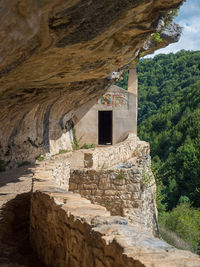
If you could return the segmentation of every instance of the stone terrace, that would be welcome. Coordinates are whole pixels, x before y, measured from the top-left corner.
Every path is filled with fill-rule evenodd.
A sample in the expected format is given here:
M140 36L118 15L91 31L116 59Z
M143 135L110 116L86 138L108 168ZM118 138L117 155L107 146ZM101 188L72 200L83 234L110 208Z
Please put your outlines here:
M57 155L34 166L20 168L16 170L1 173L1 177L0 197L1 201L0 240L0 266L9 267L35 266L82 267L130 267L166 267L170 266L191 267L200 267L200 258L191 252L178 250L169 245L165 242L153 236L150 231L146 232L141 224L130 225L127 218L119 216L111 216L109 211L104 207L97 204L92 204L90 200L83 197L77 193L69 192L68 189L70 182L70 169L69 160L74 156L68 153L64 155ZM140 166L148 168L148 149L139 142L141 151L137 145L132 153L135 156L127 163L135 164L136 169ZM90 168L88 169L83 168L85 173L94 172L102 174L100 170ZM76 151L77 155L81 154L81 158L84 159L84 151ZM106 174L115 170L102 170ZM132 169L123 169L123 173L127 173ZM114 181L121 183L123 179L114 179ZM28 240L31 240L32 250L29 245ZM137 162L134 158L139 158ZM144 158L144 162L140 161ZM36 257L35 251L39 259Z
M123 148L123 143L115 146L111 149L105 147L105 153L103 153L103 148L100 148L100 155L98 155L99 160L100 156L105 159L102 155L106 155L106 150L118 151L120 147L121 152L118 156L118 163L116 160L117 165L112 167L106 168L105 164L102 168L98 169L93 167L90 168L78 167L71 168L71 172L69 182L69 190L75 193L80 193L82 197L89 199L92 203L101 205L105 207L110 211L112 215L119 215L128 218L129 222L135 226L141 227L146 230L156 233L158 233L156 216L155 189L155 180L150 168L150 164L151 162L149 152L149 145L145 142L138 141L138 142L128 140ZM127 142L129 147L134 147L134 150L128 149L132 152L124 154L122 153L127 146ZM111 165L112 159L105 162L109 165ZM124 162L120 162L120 156L121 155ZM98 149L97 147L95 153L97 156Z
M79 266L84 267L88 266L95 267L120 267L124 266L129 267L154 267L169 267L173 266L196 267L200 266L200 258L190 252L178 250L169 245L165 242L138 228L128 224L127 219L119 216L110 216L110 213L102 206L93 204L88 200L82 198L79 194L75 194L59 187L53 178L43 177L41 171L41 176L37 175L34 179L33 190L31 200L31 218L30 222L31 228L31 242L33 247L41 259L45 262L47 266L66 266L75 267Z

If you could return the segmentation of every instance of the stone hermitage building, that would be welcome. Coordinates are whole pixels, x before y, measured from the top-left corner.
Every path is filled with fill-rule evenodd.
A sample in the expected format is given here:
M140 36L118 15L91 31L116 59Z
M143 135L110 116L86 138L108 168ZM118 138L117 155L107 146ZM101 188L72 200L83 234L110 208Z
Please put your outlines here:
M78 141L81 145L85 144L104 145L113 145L117 143L126 139L129 133L137 134L137 81L136 66L131 64L129 71L128 91L125 90L113 84L104 95L88 110L87 106L84 107L77 112L74 118L75 127L76 131L76 137Z

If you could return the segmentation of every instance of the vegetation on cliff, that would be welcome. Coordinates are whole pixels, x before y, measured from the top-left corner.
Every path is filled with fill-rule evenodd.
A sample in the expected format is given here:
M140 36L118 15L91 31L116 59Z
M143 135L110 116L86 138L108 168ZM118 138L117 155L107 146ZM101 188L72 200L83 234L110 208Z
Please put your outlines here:
M168 229L174 231L186 241L190 244L195 252L200 252L200 228L199 224L200 212L197 208L200 208L200 117L200 51L185 51L183 50L175 54L161 55L156 56L152 59L143 59L138 63L139 93L139 117L138 134L141 139L150 142L151 148L152 164L155 175L157 179L158 189L158 205L161 223ZM127 89L127 72L122 80L117 84Z

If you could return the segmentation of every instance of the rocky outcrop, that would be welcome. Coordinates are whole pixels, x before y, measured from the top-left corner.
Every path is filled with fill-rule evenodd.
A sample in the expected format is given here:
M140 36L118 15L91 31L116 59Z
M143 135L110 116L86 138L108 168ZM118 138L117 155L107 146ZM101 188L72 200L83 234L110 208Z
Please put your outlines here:
M77 109L87 102L100 96L108 87L113 82L111 73L116 70L123 70L123 66L128 64L137 57L145 42L152 33L156 31L161 17L165 16L170 10L179 6L184 0L133 0L94 1L86 0L82 1L74 0L67 1L61 0L44 0L40 1L28 0L1 0L0 21L0 36L2 41L0 45L0 136L0 159L5 161L0 163L4 167L12 162L13 166L24 161L34 161L37 156L45 152L58 153L60 149L71 149L70 138L67 133L70 119L75 118Z
M182 32L182 28L180 26L173 22L169 23L170 24L163 28L162 29L162 25L164 25L164 21L162 19L160 23L161 24L159 28L158 29L160 32L157 41L153 34L145 43L143 47L140 51L140 55L143 56L150 54L159 49L167 46L168 44L178 42L180 38Z

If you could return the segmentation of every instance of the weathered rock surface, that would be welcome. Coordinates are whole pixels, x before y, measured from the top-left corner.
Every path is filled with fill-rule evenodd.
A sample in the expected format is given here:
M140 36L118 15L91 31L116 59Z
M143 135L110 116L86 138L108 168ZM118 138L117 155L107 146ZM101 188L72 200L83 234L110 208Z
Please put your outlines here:
M58 153L59 149L66 148L70 149L70 145L65 128L67 122L75 115L78 108L89 100L94 99L103 93L113 81L109 79L113 71L121 68L135 59L151 33L156 31L161 17L165 16L168 11L179 6L184 0L119 0L107 1L103 0L97 1L86 0L82 1L74 0L67 1L63 0L44 0L40 1L28 0L1 0L0 19L0 34L1 38L0 53L0 158L4 160L3 165L10 163L16 164L25 160L32 161L41 153L48 152Z
M140 51L141 55L145 56L146 55L154 52L154 51L164 47L171 43L174 43L179 41L182 32L182 28L180 26L173 22L170 23L170 24L163 29L162 29L162 25L161 28L162 30L161 31L159 35L160 41L156 41L156 39L152 37L146 41L143 47ZM162 23L162 20L161 21Z

